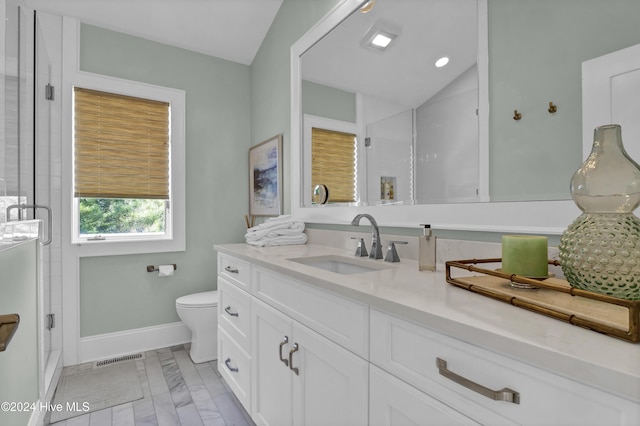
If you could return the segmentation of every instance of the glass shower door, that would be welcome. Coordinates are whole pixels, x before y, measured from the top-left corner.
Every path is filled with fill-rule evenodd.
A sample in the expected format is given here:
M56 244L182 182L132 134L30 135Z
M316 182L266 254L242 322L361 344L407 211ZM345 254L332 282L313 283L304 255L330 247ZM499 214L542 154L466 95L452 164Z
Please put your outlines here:
M0 148L4 154L0 176L4 181L6 196L0 192L0 221L40 219L42 223L40 233L41 239L38 263L38 318L39 378L41 398L48 391L58 365L62 349L61 328L55 328L55 312L61 312L61 266L60 255L61 247L59 235L60 220L55 213L60 211L60 140L54 119L61 108L52 96L54 91L48 85L58 72L52 61L51 47L46 40L55 40L57 35L51 35L52 27L50 20L44 28L37 12L18 6L18 0L7 0L3 2L5 14L5 46L3 58L5 66L4 79L3 128L4 138Z

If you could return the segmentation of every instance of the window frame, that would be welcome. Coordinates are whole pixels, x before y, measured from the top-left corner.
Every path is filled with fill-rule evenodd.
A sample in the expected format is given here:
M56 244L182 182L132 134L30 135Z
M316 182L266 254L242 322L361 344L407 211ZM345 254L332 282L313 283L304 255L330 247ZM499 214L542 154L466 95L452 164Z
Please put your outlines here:
M94 255L128 254L177 251L186 251L185 195L186 185L185 168L185 134L186 96L185 91L81 71L77 71L66 88L69 102L67 122L70 127L69 132L70 147L68 156L71 166L68 170L69 175L67 188L70 194L71 244L81 247L83 251L89 251ZM79 229L79 200L73 196L73 152L75 144L74 140L73 107L73 89L77 87L166 102L170 103L170 199L167 205L165 231L162 235L154 234L108 234L104 239L82 236Z
M366 176L366 161L364 161L364 142L357 124L349 122L322 117L309 114L303 114L303 152L311 153L312 145L312 128L319 128L338 132L354 134L357 139L357 170L356 174L357 184L355 191L356 200L353 202L338 202L332 203L330 199L328 205L337 206L350 206L362 204L362 196L366 193L365 180L362 176ZM301 160L304 162L304 174L302 182L302 205L306 204L311 205L312 195L312 174L311 155L304 155Z

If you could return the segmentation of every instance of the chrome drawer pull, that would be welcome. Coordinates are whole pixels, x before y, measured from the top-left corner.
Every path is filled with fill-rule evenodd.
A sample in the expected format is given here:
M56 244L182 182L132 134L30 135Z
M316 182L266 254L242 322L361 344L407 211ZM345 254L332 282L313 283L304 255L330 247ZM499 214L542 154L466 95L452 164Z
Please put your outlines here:
M236 317L240 316L238 312L231 312L231 306L227 306L225 309L225 311L228 315Z
M520 394L517 392L508 388L501 389L496 391L485 387L459 375L447 369L447 362L440 358L436 358L436 363L440 374L453 381L463 386L488 398L498 401L502 401L511 402L516 404L520 404Z
M299 370L296 366L294 369L293 365L292 356L293 358L293 353L297 352L299 349L299 347L297 343L294 343L293 348L290 350L289 355L289 368L297 375L299 375Z
M282 349L284 345L288 343L288 336L284 336L283 340L280 342L279 349L279 360L285 364L285 366L289 366L289 361L286 359L282 357Z
M232 372L237 372L240 370L237 368L231 367L230 365L231 361L230 358L228 358L225 360L225 364L228 369Z
M238 269L231 266L226 266L224 270L230 273L238 274L239 272L239 270Z

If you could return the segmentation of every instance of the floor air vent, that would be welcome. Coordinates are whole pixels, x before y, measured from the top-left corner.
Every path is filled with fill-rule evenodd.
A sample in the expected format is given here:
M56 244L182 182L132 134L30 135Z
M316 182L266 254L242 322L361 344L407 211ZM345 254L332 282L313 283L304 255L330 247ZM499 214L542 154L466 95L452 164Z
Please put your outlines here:
M104 360L94 362L93 368L98 368L107 366L112 365L116 363L133 360L137 360L144 359L144 353L135 353L137 354L132 354Z

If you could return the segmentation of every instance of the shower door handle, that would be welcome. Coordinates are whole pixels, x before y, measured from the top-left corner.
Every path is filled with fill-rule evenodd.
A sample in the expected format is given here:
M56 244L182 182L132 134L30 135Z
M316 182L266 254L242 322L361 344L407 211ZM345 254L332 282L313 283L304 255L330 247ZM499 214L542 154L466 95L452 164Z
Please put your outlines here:
M10 219L10 214L13 209L25 209L29 208L38 209L43 209L47 211L47 239L41 244L45 245L49 245L52 240L52 212L50 207L44 205L34 204L15 204L9 205L6 209L6 218L8 222Z

